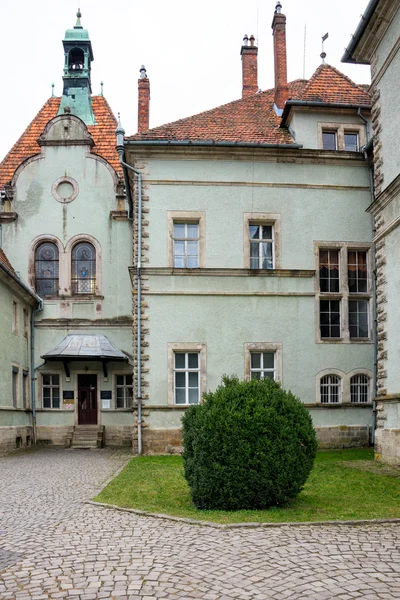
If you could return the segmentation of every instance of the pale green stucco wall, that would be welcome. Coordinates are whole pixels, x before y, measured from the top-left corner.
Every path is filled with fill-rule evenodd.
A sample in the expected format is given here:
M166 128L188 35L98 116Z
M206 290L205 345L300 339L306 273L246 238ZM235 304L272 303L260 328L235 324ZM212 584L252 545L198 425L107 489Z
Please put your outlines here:
M294 114L290 122L290 130L294 136L296 143L302 144L304 148L311 149L316 149L320 148L318 140L319 123L334 123L348 125L350 130L352 126L365 128L363 121L356 115L355 111L350 111L354 114L336 114L332 112L315 112L308 108L307 111L297 110Z

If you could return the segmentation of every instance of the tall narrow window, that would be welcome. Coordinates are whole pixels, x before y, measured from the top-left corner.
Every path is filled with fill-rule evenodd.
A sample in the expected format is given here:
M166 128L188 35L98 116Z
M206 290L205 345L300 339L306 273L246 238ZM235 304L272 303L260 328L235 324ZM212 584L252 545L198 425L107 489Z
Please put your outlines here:
M132 406L133 400L133 379L132 375L116 375L116 408L128 408Z
M250 269L274 269L274 252L273 225L249 224L250 250Z
M368 376L363 374L359 374L351 377L350 383L351 399L351 403L365 403L369 402L369 392L370 380Z
M321 338L340 338L341 333L340 330L340 300L320 300L320 328Z
M17 408L18 407L19 399L19 371L18 367L13 366L12 369L12 397L13 407Z
M275 352L251 352L251 357L250 369L251 379L258 379L266 378L275 379L276 377Z
M368 320L369 304L368 300L349 300L349 322L350 338L368 338L369 333L368 328Z
M341 391L340 387L341 381L339 376L335 375L327 375L322 377L320 383L320 395L321 403L339 403L341 400Z
M96 254L94 246L87 242L81 242L74 246L72 253L72 294L95 294L96 290Z
M319 255L319 267L320 289L321 292L339 292L340 287L339 282L339 250L320 250Z
M46 375L42 374L42 404L43 408L60 409L60 380L59 375Z
M364 293L368 291L368 281L367 258L367 253L364 251L354 251L352 250L348 252L348 281L349 293Z
M181 405L198 404L200 400L200 356L198 352L175 352L174 357L174 386L175 404Z
M12 332L16 334L20 333L19 332L19 303L13 300L12 326Z
M54 296L58 294L59 282L59 254L57 246L54 243L46 242L41 244L36 248L35 255L35 284L36 292L41 296Z
M199 268L199 223L175 223L173 225L173 237L174 267L176 268Z
M28 311L25 307L23 310L23 334L26 339L28 339L28 325L29 327L28 318Z
M29 371L24 369L23 372L23 408L27 408L28 406L29 392Z

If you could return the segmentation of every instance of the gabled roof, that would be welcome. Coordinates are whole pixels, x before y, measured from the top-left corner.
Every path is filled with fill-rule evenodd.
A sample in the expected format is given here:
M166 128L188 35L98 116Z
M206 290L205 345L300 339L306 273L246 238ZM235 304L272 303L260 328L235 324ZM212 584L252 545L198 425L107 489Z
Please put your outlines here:
M280 128L280 118L276 113L273 107L274 101L274 90L267 90L229 103L193 116L151 129L145 133L127 137L126 140L180 140L225 142L237 142L277 144L294 144L291 135L287 130ZM289 93L299 93L305 84L304 80L297 80L289 84Z
M12 266L4 251L0 247L0 261L1 265L4 265L9 271L15 275L16 275L15 271Z
M9 183L15 171L23 161L41 152L37 141L47 123L57 115L61 98L57 97L49 98L30 124L0 164L0 188ZM106 99L102 96L92 96L93 109L96 120L96 125L88 126L88 131L92 135L95 145L92 152L107 160L118 174L122 173L116 148L115 133L117 122Z
M314 102L320 102L336 104L348 104L371 105L371 95L366 91L365 86L356 84L348 77L329 64L321 64L307 83L302 90L297 91L294 95L289 96L291 100L298 100Z
M217 143L222 142L260 144L295 144L289 132L284 126L284 122L274 109L274 99L275 91L272 89L249 96L202 113L151 129L145 133L129 136L125 140L140 141L180 141ZM354 106L354 105L371 106L371 97L364 87L357 84L329 64L321 64L310 80L299 79L289 83L289 102L304 101Z

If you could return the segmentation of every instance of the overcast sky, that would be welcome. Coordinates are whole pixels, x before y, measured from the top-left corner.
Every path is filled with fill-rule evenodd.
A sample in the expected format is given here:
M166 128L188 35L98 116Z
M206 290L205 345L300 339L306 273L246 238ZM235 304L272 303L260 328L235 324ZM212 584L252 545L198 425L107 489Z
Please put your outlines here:
M89 30L95 59L92 65L92 80L93 94L100 93L100 82L104 80L104 93L116 115L119 111L127 134L137 133L137 81L141 64L145 64L151 84L150 126L157 126L235 100L241 96L241 66L240 51L243 34L253 34L258 38L259 54L259 88L266 89L273 86L273 61L271 26L276 0L80 0L83 26ZM66 29L75 25L78 0L0 0L0 20L2 27L0 38L1 73L0 116L0 159L4 156L51 94L51 83L55 82L55 95L62 95L63 50L61 41ZM288 75L290 80L303 77L304 30L307 25L305 76L309 78L321 62L321 35L330 32L326 42L327 62L340 69L358 83L370 83L369 67L342 64L339 60L367 5L367 0L281 0L287 19Z

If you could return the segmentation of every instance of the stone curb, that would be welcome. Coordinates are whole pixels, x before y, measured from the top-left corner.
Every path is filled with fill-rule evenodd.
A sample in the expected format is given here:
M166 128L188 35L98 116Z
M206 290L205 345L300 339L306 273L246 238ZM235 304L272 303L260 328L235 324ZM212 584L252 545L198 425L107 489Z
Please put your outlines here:
M100 507L117 510L123 512L129 512L137 515L172 521L187 524L209 527L217 529L254 528L288 527L333 526L344 526L342 525L352 526L391 523L400 523L400 518L387 519L355 520L346 520L303 522L261 523L255 522L227 524L222 524L181 517L177 517L165 514L153 513L136 509L125 508L115 505L97 502L92 500L89 500L84 503Z

